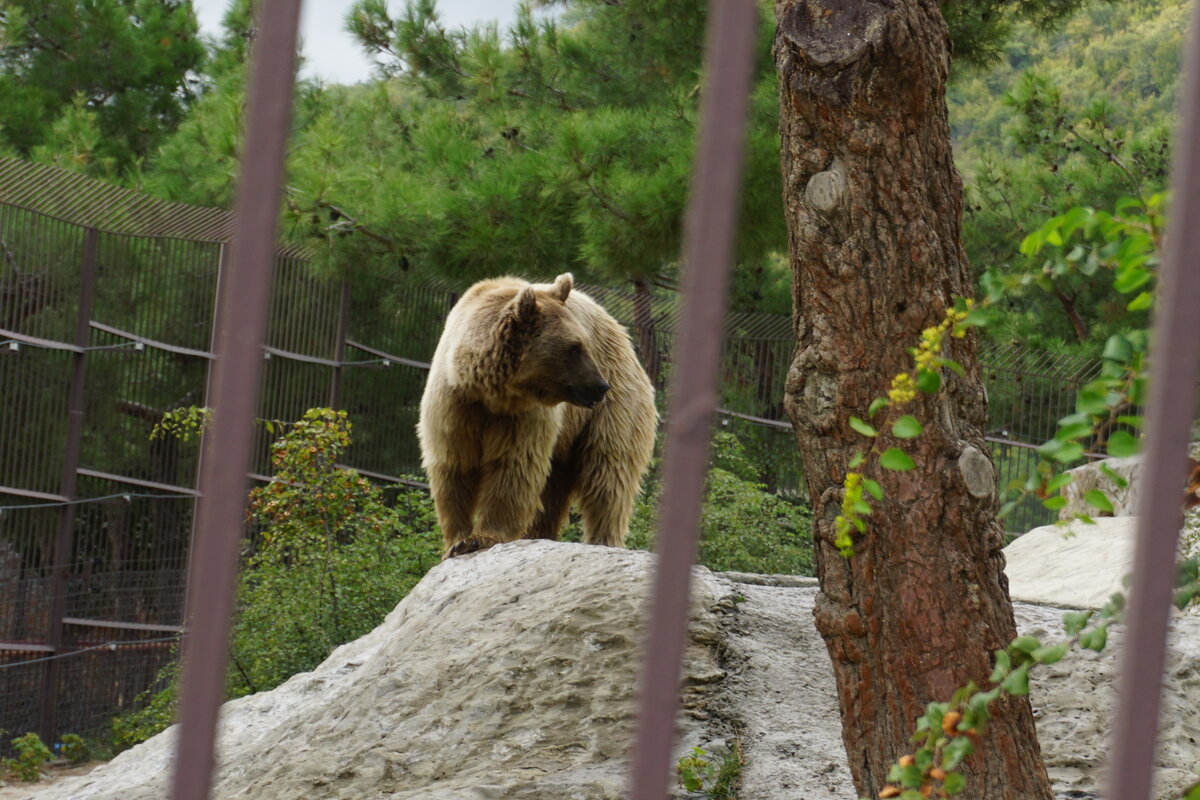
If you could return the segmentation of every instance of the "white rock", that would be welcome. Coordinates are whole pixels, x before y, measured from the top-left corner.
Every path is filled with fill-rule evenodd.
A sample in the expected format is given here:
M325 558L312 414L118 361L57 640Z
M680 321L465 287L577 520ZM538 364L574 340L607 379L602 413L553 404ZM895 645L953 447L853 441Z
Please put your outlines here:
M229 702L223 708L219 774L213 797L223 800L417 800L615 800L622 797L633 730L634 701L650 554L589 546L535 541L508 544L437 566L373 633L338 649L313 672L297 676L274 690ZM739 741L745 757L739 800L852 800L855 796L846 765L830 663L811 616L817 588L755 575L753 586L696 569L677 753L697 744L713 753ZM1113 665L1120 634L1114 631L1108 652L1070 656L1034 678L1032 694L1044 756L1057 791L1096 792L1109 742ZM1189 770L1200 758L1200 618L1175 620L1176 646L1168 661L1157 799L1165 800L1189 782ZM88 774L31 790L0 789L3 800L160 800L167 797L174 728ZM1017 618L1021 632L1059 636L1061 609L1018 603Z
M1102 608L1113 593L1124 590L1123 578L1132 571L1133 549L1137 517L1102 517L1089 524L1078 521L1036 528L1019 537L1004 549L1011 598L1017 600L1083 608Z

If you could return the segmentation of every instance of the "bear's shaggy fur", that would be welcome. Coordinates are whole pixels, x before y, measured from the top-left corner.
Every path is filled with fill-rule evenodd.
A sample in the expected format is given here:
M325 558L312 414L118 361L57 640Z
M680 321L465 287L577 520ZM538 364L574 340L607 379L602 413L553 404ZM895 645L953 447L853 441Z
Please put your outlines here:
M483 281L472 286L450 312L432 362L423 398L418 429L422 454L449 557L520 538L557 538L572 500L578 500L586 542L622 547L635 498L652 454L657 419L653 388L635 353L626 330L590 297L573 289L572 275L563 273L551 284L532 284L512 276Z

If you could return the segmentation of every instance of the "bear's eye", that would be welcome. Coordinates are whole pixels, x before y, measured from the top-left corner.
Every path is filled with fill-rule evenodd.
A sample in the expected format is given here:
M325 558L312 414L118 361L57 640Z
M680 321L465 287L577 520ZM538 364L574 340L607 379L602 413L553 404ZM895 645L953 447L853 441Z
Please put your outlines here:
M583 355L583 347L581 343L576 342L568 348L568 355L572 357L577 357Z

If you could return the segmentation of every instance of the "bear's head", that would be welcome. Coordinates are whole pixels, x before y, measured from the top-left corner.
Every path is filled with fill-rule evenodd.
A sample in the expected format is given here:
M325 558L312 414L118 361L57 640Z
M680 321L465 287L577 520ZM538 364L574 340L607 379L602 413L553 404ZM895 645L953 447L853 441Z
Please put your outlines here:
M564 402L587 408L594 408L608 392L609 385L596 365L588 332L574 315L566 302L573 287L573 276L567 273L559 276L551 286L525 286L504 308L501 321L502 335L516 359L515 369L508 387L515 393L543 405L552 406Z

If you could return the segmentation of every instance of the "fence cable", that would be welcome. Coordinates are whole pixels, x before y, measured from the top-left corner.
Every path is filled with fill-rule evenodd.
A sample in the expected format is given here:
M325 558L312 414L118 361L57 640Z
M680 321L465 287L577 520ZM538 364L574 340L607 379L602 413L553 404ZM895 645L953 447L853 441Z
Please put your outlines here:
M5 664L0 664L0 670L4 669L28 666L34 664L78 655L93 651L105 649L115 652L119 646L160 643L178 641L181 635L177 634L172 636L137 640L115 640L67 652ZM0 645L0 652L19 652L17 651L6 651Z
M128 502L135 498L166 499L196 499L195 495L174 494L126 493L118 493L100 497L73 499L69 500L17 505L0 506L0 515L5 511L58 507L102 502L119 498Z

